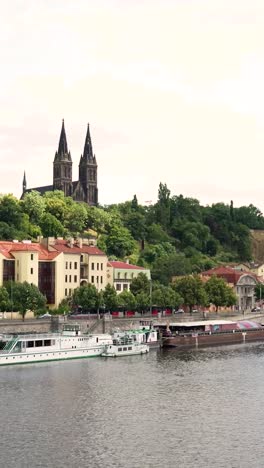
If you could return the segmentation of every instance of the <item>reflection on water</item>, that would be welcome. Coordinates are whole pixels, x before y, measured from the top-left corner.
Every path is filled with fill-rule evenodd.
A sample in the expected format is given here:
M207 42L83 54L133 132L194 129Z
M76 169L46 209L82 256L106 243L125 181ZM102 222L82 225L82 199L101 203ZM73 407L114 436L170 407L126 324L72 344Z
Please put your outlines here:
M185 351L165 350L151 351L147 356L134 356L111 360L99 358L86 360L8 367L0 369L1 466L12 467L104 467L111 468L174 467L203 468L207 467L258 468L263 465L264 453L262 437L262 422L264 414L263 370L264 364L264 344L250 344Z

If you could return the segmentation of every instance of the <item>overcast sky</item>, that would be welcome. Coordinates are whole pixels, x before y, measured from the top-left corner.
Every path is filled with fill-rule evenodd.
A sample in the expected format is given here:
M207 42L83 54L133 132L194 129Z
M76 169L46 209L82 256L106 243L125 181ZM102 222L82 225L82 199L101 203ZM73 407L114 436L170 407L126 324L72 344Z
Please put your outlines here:
M228 204L232 198L235 206L254 204L264 212L264 0L8 0L0 0L1 9L0 30L0 129L1 193L13 193L17 198L21 195L23 173L25 169L28 188L52 184L53 159L58 143L62 117L65 121L68 145L72 155L74 180L78 180L78 164L83 149L87 123L90 123L93 147L98 163L99 202L106 205L131 199L135 193L141 203L156 201L159 182L166 183L172 194L197 198L204 205L222 201Z

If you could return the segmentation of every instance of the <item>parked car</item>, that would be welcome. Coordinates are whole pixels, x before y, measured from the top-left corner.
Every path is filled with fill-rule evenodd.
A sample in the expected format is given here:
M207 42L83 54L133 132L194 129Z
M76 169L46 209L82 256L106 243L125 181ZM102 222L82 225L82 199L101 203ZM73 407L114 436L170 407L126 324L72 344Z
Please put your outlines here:
M42 315L37 317L39 319L44 319L51 318L52 315L51 314L47 312L48 313L46 313Z
M177 309L179 310L175 310L174 313L175 314L180 314L184 313L184 310L182 309Z
M262 309L258 306L255 307L250 310L253 312L261 311L260 310Z

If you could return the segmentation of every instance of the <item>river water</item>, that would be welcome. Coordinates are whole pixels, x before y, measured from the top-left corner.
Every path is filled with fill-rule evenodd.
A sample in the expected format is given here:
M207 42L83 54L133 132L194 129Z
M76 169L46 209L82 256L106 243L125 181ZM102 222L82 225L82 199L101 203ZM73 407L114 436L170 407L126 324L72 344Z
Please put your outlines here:
M1 466L8 468L14 467L33 468L43 467L136 468L182 467L201 468L259 468L264 466L264 447L263 434L264 412L264 344L251 344L178 352L171 350L152 350L148 355L125 357L117 359L94 358L85 360L43 363L0 368L0 418L1 423L0 454Z

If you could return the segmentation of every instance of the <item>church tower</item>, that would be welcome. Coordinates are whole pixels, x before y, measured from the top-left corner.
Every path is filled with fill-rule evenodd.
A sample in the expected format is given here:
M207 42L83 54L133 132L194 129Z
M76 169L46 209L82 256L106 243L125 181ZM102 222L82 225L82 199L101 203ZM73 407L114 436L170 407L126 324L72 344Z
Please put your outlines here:
M64 124L64 120L63 118L58 150L55 154L53 165L53 190L62 190L66 196L72 196L72 161L70 152L68 150L66 135Z
M85 200L88 204L93 206L97 205L98 201L97 175L97 164L95 155L93 153L89 124L88 124L85 142L84 146L83 155L81 155L79 166L79 180L82 186L85 193L86 200Z

